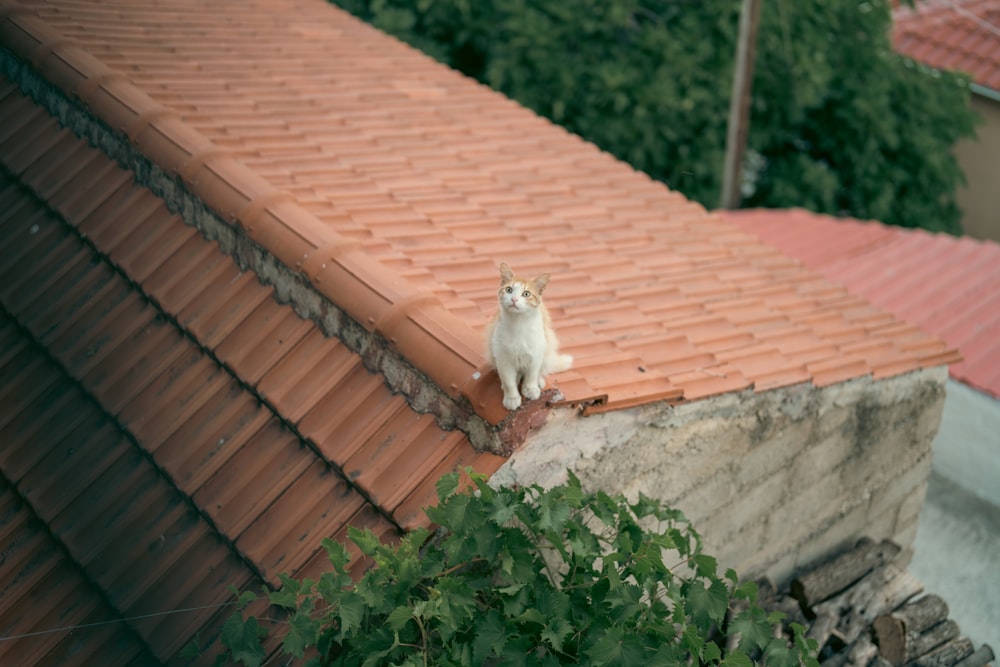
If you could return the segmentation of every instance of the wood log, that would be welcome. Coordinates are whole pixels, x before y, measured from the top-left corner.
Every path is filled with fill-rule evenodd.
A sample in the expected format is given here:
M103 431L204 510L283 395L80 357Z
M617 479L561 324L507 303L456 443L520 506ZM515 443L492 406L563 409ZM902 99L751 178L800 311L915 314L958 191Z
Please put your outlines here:
M914 577L890 562L874 569L849 589L815 606L813 610L816 619L808 635L823 646L833 632L839 632L845 644L850 646L868 631L874 618L883 613L891 611L922 591L922 584ZM838 619L831 628L830 617Z
M967 638L963 637L953 639L929 652L921 655L909 663L911 667L952 667L957 663L972 655L974 651L971 641Z
M866 633L860 637L847 651L848 660L847 664L853 667L866 667L877 654L878 649Z
M948 609L947 604L939 596L931 594L903 606L890 614L883 614L874 619L871 627L881 655L894 664L899 665L907 659L909 638L914 637L947 619Z
M984 644L969 656L957 663L954 667L984 667L993 661L995 658L994 652L989 644Z
M883 566L877 570L878 576L876 580L884 581L883 585L876 588L875 594L863 601L857 600L855 606L859 611L860 616L870 623L880 615L890 612L922 592L923 588L922 583L907 571L901 570L891 563Z
M940 646L958 637L960 631L959 627L955 621L948 619L936 625L920 634L906 633L906 640L905 659L907 663L920 658L930 653ZM970 647L969 654L973 653Z
M878 649L866 635L862 635L854 644L849 646L840 652L833 655L821 663L823 667L867 667L878 654ZM886 663L884 667L892 667Z
M824 647L840 621L840 617L836 609L828 609L819 614L813 622L806 633L806 637L816 640L820 649Z
M888 540L877 543L868 538L862 538L855 548L812 570L794 579L791 585L791 595L798 600L804 609L808 609L842 591L877 567L894 559L901 551L900 547Z
M830 600L839 600L842 618L838 628L844 635L846 643L851 644L870 628L874 619L895 609L914 596L922 592L923 586L915 577L890 562L877 568L841 596ZM829 604L824 601L817 609Z
M905 629L902 621L891 616L879 616L873 623L872 629L880 656L893 665L900 665L904 663L906 658L906 647L907 643Z
M891 615L902 622L906 631L914 633L921 633L942 621L947 619L949 610L945 601L937 595L929 594L917 600L909 603L896 610Z

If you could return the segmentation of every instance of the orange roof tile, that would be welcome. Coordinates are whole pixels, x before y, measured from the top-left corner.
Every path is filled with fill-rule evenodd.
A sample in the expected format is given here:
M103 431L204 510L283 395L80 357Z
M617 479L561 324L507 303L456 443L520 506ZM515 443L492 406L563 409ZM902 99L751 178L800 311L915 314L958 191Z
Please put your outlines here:
M1000 92L1000 0L926 0L915 4L914 8L900 6L893 10L894 27L892 37L895 50L920 62L938 69L963 71L969 74L975 83Z
M42 520L81 571L63 568L67 574L102 592L66 624L84 622L100 610L106 621L189 607L200 611L157 620L129 620L120 630L92 633L96 641L123 643L123 656L149 655L167 661L201 628L204 642L216 637L229 584L277 583L277 573L315 569L323 537L342 536L348 523L387 535L428 522L420 509L434 500L433 480L460 464L492 473L503 459L474 452L463 432L444 432L429 415L417 415L343 344L274 299L274 292L238 266L108 158L59 126L41 107L30 105L11 82L0 79L0 117L24 120L31 134L0 129L0 254L0 335L3 339L0 430L4 445L0 467L15 499ZM72 633L61 631L44 640L27 636L13 649L56 655L71 644ZM3 635L25 633L43 623L11 617Z
M954 378L1000 399L1000 244L963 237L959 238L816 214L801 209L779 210L760 209L725 212L724 216L748 232L800 259L806 264L875 304L946 342L963 356L951 363L950 374ZM920 353L933 357L940 350L935 346L923 351L924 340L914 328L888 321L884 326L893 327L903 346L919 354L914 362L927 363L919 357ZM882 374L898 373L901 362L888 358L880 364ZM875 340L862 344L875 349Z
M153 656L139 637L124 624L109 622L119 618L111 606L48 532L45 525L21 498L6 479L0 479L0 539L4 546L4 556L0 561L0 632L3 637L21 636L0 643L0 660L5 664L95 664L120 665L153 664ZM54 627L84 626L74 632L42 633ZM6 335L12 333L5 323L0 323L0 328L6 344L16 344Z
M231 4L113 2L100 4L58 1L15 5L0 27L11 49L36 63L39 73L115 130L125 131L134 146L169 174L178 174L194 194L290 267L303 271L316 289L389 344L451 396L470 398L473 409L493 424L504 417L494 376L481 376L485 361L478 333L491 308L495 266L503 258L522 271L548 270L556 274L546 298L557 309L567 351L577 356L583 373L562 391L569 402L627 406L682 392L690 399L776 381L749 352L725 364L715 355L732 348L754 349L760 338L745 326L746 319L786 323L814 348L830 350L824 363L837 367L841 344L872 334L837 306L841 293L818 277L585 142L319 0ZM682 357L643 362L644 375L635 377L636 358L626 350L631 337L669 340L682 334L707 361L685 369ZM832 314L842 325L825 332L802 319L812 313ZM902 361L913 356L889 342L888 355ZM799 363L803 373L783 375L789 382L811 378L809 368ZM713 309L714 301L738 302L727 312ZM587 373L597 354L601 373ZM770 289L769 299L758 299L755 290Z

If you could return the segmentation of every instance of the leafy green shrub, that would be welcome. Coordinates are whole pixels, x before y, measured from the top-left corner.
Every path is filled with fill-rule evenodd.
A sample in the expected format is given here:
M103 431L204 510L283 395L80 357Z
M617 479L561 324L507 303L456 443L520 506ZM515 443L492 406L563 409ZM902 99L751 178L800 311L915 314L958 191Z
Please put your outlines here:
M447 475L438 482L439 505L426 511L442 529L436 536L423 529L409 534L396 546L383 545L370 531L352 531L349 538L376 564L355 583L347 572L348 555L345 546L328 540L324 543L333 567L316 582L283 577L283 588L270 594L270 602L290 612L283 651L301 659L314 646L312 663L335 665L670 665L713 664L745 667L756 661L777 667L817 666L815 641L804 639L802 627L794 625L791 638L774 631L782 615L767 615L755 602L757 587L751 582L740 583L732 569L719 576L716 559L702 552L701 538L680 512L643 496L631 504L622 496L584 492L572 473L567 484L553 488L491 488L483 476L471 474L471 486L460 490L458 474ZM229 619L222 633L229 659L258 666L265 656L260 644L264 624L242 611ZM256 597L247 591L241 599L244 604Z
M514 99L711 209L718 205L741 0L707 2L643 0L331 0L348 11ZM821 212L957 233L960 213L955 203L955 188L965 179L951 151L957 139L973 135L974 121L966 78L921 67L891 51L889 1L885 1L763 2L755 63L745 199L747 205L773 207L802 206Z

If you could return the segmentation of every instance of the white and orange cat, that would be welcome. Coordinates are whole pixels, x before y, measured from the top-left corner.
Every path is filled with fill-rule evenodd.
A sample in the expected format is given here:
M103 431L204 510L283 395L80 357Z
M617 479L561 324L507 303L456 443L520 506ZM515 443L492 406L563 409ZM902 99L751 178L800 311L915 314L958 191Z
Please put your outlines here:
M498 310L487 326L487 349L488 361L498 372L504 396L502 405L509 410L516 410L521 404L521 393L529 400L537 399L545 385L545 375L569 369L573 357L558 352L559 343L551 324L550 317L542 299L542 294L550 279L550 274L542 274L530 280L516 276L506 263L500 263L501 284L498 293Z

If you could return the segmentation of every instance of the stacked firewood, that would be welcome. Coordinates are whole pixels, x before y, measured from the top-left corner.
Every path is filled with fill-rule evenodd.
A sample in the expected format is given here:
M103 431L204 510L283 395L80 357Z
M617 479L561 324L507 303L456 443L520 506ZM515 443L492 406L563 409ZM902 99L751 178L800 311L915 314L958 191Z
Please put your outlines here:
M785 625L796 622L808 628L807 636L816 640L820 648L819 662L826 667L983 667L993 662L994 655L990 646L985 644L976 649L968 638L961 636L959 626L948 617L948 607L940 597L930 594L921 596L923 588L919 581L892 562L900 552L899 546L887 540L880 543L864 538L854 548L794 579L787 594L780 594L766 581L760 581L760 603L767 609L786 613Z

